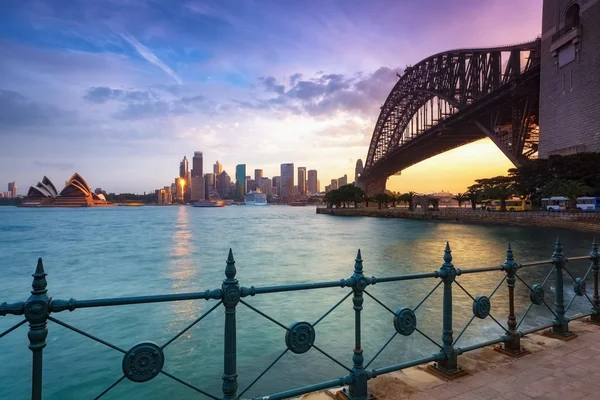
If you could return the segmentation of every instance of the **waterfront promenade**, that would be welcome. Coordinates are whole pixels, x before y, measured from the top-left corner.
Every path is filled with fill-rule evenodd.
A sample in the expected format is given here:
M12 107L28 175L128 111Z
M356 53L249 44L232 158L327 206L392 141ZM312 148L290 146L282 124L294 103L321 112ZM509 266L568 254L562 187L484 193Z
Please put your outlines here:
M464 355L462 359L463 365L470 375L451 381L443 380L426 372L426 367L419 366L375 378L370 384L372 395L382 400L494 400L498 399L523 400L535 399L587 400L600 399L600 327L585 320L572 321L572 330L579 336L572 341L563 341L544 336L542 331L533 333L522 339L522 345L532 353L517 359L498 353L490 346ZM337 390L306 395L305 400L325 400L339 397Z
M541 227L571 229L589 232L600 232L600 213L591 212L585 213L570 213L564 212L558 213L538 211L520 212L497 212L460 208L442 208L437 211L429 210L425 211L420 209L411 211L405 208L385 208L379 209L375 207L361 208L333 208L317 207L317 214L321 214L350 217L363 216L385 218L396 218L416 220L437 221L478 224Z

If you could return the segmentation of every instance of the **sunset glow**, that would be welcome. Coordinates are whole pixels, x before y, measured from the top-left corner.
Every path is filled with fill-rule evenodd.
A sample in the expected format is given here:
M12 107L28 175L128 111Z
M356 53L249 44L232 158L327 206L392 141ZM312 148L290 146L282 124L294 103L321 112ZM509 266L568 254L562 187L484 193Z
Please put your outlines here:
M192 1L163 7L154 1L140 0L132 2L74 2L65 8L63 2L20 2L0 12L0 174L4 180L32 184L44 173L59 182L77 170L100 187L116 192L153 190L173 180L182 155L201 150L208 166L219 160L231 176L237 163L264 170L265 176L278 176L281 162L318 170L322 185L347 173L352 182L356 160L365 158L380 108L404 68L440 51L457 48L490 46L532 40L540 33L542 1L492 0L389 2L271 2L265 7L256 7L253 2ZM490 141L485 140L425 161L388 180L390 190L462 191L475 178L504 173L511 165Z

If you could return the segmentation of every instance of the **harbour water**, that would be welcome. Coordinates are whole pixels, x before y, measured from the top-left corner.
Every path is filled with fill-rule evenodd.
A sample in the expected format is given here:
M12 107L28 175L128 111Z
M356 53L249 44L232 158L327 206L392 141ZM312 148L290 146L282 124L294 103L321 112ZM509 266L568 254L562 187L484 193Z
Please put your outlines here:
M199 208L175 206L171 207L117 207L97 209L34 209L0 208L0 302L24 301L28 297L37 258L42 256L48 277L48 295L58 299L81 299L189 292L220 288L229 247L233 249L240 286L338 280L351 276L357 249L361 248L366 276L384 276L437 270L441 265L445 241L450 241L456 268L496 265L504 261L507 242L512 242L517 262L551 257L553 242L559 234L567 256L589 254L593 235L580 232L530 227L483 226L360 217L346 218L316 215L313 207L251 207ZM121 376L122 354L51 322L44 355L44 399L91 399ZM215 303L205 300L67 311L52 316L127 350L143 340L164 343ZM219 308L165 349L165 370L220 398L223 357L223 307ZM284 330L241 304L237 309L239 387L243 389L285 350ZM243 397L251 397L331 379L347 374L344 369L313 349L302 355L287 354ZM248 303L287 325L295 321L315 321L349 291L338 288L293 293L271 294L247 298ZM30 392L31 357L25 325L0 340L0 399L27 399ZM351 366L354 330L352 303L350 298L316 327L316 344L345 365ZM145 384L123 381L102 398L111 399L198 399L198 393L162 375ZM366 296L363 317L363 345L368 361L394 333L391 314ZM414 307L438 281L436 279L377 284L367 290L391 308ZM431 355L439 349L417 333L409 337L397 337L368 368L376 368ZM440 289L417 311L418 327L439 342L441 337L441 293ZM461 284L475 295L488 295L504 276L502 272L458 277ZM489 319L475 321L457 345L464 346L504 334L501 328ZM454 297L455 336L470 317L472 300L457 290ZM506 290L502 287L492 299L492 313L501 323L506 321ZM546 306L536 306L522 326L527 327L553 320ZM549 271L548 266L522 271L522 277L530 284L541 281ZM526 289L517 283L517 309L519 315L529 303ZM576 300L568 313L586 312L591 308L582 298ZM20 321L18 316L0 317L0 332ZM582 276L589 263L574 263L568 267L575 276ZM572 296L571 281L565 277L567 300ZM545 293L551 306L553 293ZM546 287L554 289L551 278Z

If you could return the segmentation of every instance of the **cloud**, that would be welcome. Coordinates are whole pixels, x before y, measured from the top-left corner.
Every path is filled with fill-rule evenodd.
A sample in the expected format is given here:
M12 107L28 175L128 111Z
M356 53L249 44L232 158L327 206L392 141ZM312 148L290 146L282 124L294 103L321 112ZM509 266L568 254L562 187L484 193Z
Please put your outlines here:
M150 63L156 66L162 70L172 78L179 84L183 83L177 74L168 66L163 62L148 48L142 44L135 38L132 36L127 34L121 33L120 36L132 46L137 52L140 56Z
M202 95L182 96L181 98L171 91L167 91L162 94L154 90L116 89L101 86L89 88L83 98L87 102L96 105L104 104L110 101L116 102L120 105L120 109L111 115L118 120L133 120L166 116L177 116L191 113L197 111L209 114L215 114L218 108L216 104Z
M290 86L295 86L296 82L304 76L300 73L294 73L294 74L290 76Z
M127 102L132 101L148 101L159 98L157 94L150 91L128 90L116 89L112 89L108 87L91 87L83 98L90 103L103 104L110 100Z
M274 92L279 94L283 94L285 91L285 86L277 83L276 79L275 78L271 76L266 76L268 77L260 77L259 80L263 85L264 86L266 91L269 92Z
M44 170L51 169L56 169L62 171L70 171L74 170L74 166L76 166L72 163L54 162L48 162L34 161L34 165L40 167Z
M41 127L51 125L58 125L62 123L71 122L74 120L74 114L61 109L55 106L34 101L15 91L0 89L0 131L9 128Z
M356 113L360 115L372 117L378 113L379 107L392 89L397 79L396 72L402 70L398 68L394 69L383 66L371 73L358 72L352 75L338 74L326 74L321 71L311 78L302 80L302 73L294 73L289 77L290 87L286 91L285 86L271 76L259 78L260 83L264 86L267 92L276 93L276 97L251 101L236 101L236 104L242 108L255 109L266 109L277 110L316 117L330 116L340 112Z

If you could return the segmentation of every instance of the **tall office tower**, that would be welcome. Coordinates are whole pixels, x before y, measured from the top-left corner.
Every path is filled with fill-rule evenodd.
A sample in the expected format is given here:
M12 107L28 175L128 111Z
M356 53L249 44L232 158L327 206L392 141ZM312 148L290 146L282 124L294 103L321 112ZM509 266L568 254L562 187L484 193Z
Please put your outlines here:
M186 187L185 178L178 177L176 178L175 179L175 188L176 190L175 197L178 202L183 202L184 200L185 191Z
M8 183L8 188L9 196L13 198L16 198L18 195L18 189L15 181Z
M246 191L246 164L238 164L236 167L236 171L235 175L236 179L236 198L241 199L245 197Z
M172 191L170 186L166 186L163 188L165 193L163 199L163 204L171 204L173 199L172 198Z
M203 176L192 176L190 184L191 188L191 201L205 200L205 184Z
M223 167L221 163L217 160L215 164L213 166L213 173L217 176L219 176L223 171Z
M205 197L206 199L210 199L210 194L216 190L216 176L212 173L208 173L204 175L205 189Z
M360 176L362 175L364 169L362 160L360 159L358 159L356 163L355 170L355 184Z
M308 173L307 185L307 189L310 194L314 194L318 193L318 190L317 185L318 187L317 171L315 170L309 170Z
M316 193L320 193L320 180L317 180L317 182L316 189L317 189Z
M281 193L281 177L279 176L274 176L273 179L273 195L278 196L279 196L279 193Z
M194 154L192 161L192 177L194 176L198 176L202 177L203 175L203 153L200 151L195 151Z
M347 176L346 174L342 177L338 178L337 183L338 188L339 188L348 184Z
M246 182L246 188L247 192L254 191L258 188L259 188L259 182L253 179L248 179Z
M294 184L294 163L285 163L280 166L281 173L280 196L283 199L285 199L292 196L292 192Z
M330 190L337 190L339 186L338 185L338 180L336 179L331 179L330 188Z
M307 190L307 172L306 167L298 167L298 182L297 186L298 190L298 194L301 196L305 195Z
M254 180L258 183L263 176L263 170L261 169L255 169L254 172Z
M221 174L218 175L217 180L217 190L219 194L222 198L226 198L229 197L230 193L231 179L229 175L228 175L226 171L222 171Z
M272 196L272 180L266 177L262 177L259 182L260 191L265 194L269 197Z
M188 175L189 169L189 165L186 157L185 155L183 159L180 163L179 173L179 177L186 179Z

